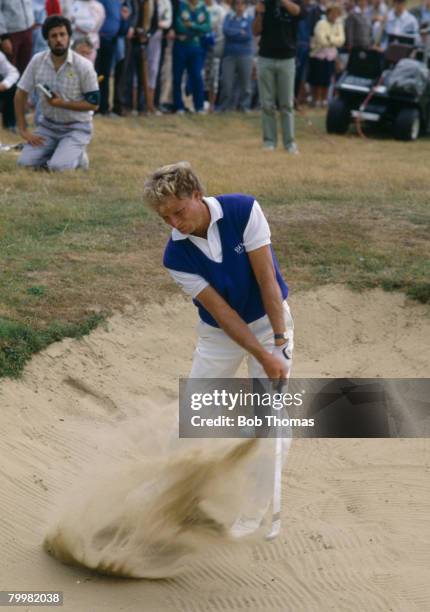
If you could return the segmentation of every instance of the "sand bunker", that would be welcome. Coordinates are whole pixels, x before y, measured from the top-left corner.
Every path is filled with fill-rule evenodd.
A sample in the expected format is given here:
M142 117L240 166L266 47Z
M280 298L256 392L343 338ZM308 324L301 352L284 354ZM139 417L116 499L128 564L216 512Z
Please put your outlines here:
M138 418L162 428L168 423L167 407L177 394L177 378L188 374L194 342L195 308L177 297L163 307L157 305L144 311L134 306L80 342L69 340L53 345L29 364L22 381L2 381L0 388L0 542L2 549L0 572L3 589L64 590L65 612L110 611L188 612L241 610L282 612L320 612L325 610L417 612L430 609L430 532L427 519L430 513L430 445L428 440L294 440L283 478L283 529L276 541L241 547L210 547L187 559L187 571L171 581L117 581L61 564L43 551L41 544L50 526L53 544L56 533L51 514L71 495L77 509L86 498L79 499L72 489L93 464L111 466L136 457L120 443L124 428L129 430L137 450L141 428L132 428ZM300 376L429 376L430 355L430 321L428 308L405 301L403 296L375 291L359 294L331 287L291 297L291 304L296 325L295 375ZM115 522L118 515L107 512L93 522L92 534ZM109 551L112 533L101 533L102 552ZM67 546L77 562L82 549ZM153 439L154 449L164 442ZM148 411L149 399L157 408ZM97 486L106 491L101 480Z

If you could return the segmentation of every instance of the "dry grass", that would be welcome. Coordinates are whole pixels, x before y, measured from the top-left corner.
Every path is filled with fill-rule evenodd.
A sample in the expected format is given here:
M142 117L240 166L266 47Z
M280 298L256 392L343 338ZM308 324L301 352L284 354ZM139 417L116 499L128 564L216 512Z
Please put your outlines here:
M346 138L325 135L324 118L320 112L296 117L301 156L289 156L282 150L268 152L261 150L259 116L174 117L113 119L96 119L96 135L90 148L91 170L87 174L80 172L52 175L17 169L14 154L0 154L0 244L3 272L0 278L0 315L42 329L54 321L79 323L92 313L121 309L128 301L160 300L175 289L161 266L162 251L169 230L141 204L142 181L147 173L159 165L185 159L190 161L206 183L208 193L243 192L253 193L265 208L273 231L274 244L293 290L326 282L342 282L358 287L378 285L409 290L417 287L427 295L430 266L428 257L430 220L428 201L430 178L428 167L430 140L425 138L416 143L401 143L386 137L358 138L352 131ZM0 140L11 141L11 137L0 133Z

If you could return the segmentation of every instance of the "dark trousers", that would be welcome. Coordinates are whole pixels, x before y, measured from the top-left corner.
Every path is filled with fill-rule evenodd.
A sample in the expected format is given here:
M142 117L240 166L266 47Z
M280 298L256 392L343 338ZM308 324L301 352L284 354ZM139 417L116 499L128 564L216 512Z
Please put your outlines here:
M24 30L24 31L9 34L13 49L13 54L11 60L11 62L18 70L22 75L32 56L32 29Z
M125 94L125 104L129 109L133 109L133 92L135 80L136 78L137 86L137 111L142 112L145 107L145 102L143 89L142 72L142 50L140 44L133 41L128 46L126 61Z
M176 40L174 44L173 53L173 89L175 110L183 110L184 106L182 96L182 78L185 70L187 70L192 94L195 111L202 111L204 102L204 88L202 76L203 60L203 49L199 46L194 46L181 41Z
M126 60L122 59L116 63L114 74L114 89L113 108L113 112L119 115L122 115L123 111L125 88L125 72Z
M108 39L101 37L100 40L100 46L98 50L95 65L95 69L98 75L104 77L100 84L100 101L99 112L106 115L109 111L109 83L113 60L116 48L117 38Z
M0 92L0 105L2 113L2 124L4 128L15 127L16 123L15 119L14 104L14 97L16 89L15 85L4 92Z

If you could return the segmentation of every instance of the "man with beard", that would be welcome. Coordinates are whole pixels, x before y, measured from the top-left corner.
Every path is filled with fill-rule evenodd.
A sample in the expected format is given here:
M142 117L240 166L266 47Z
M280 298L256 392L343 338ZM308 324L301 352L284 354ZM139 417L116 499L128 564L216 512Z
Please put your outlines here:
M50 50L35 54L18 84L18 88L15 98L15 109L18 128L21 135L27 142L18 161L19 165L56 171L71 170L79 167L88 168L87 146L91 140L93 112L99 107L99 90L96 72L91 62L69 49L71 33L71 25L69 20L61 16L54 15L46 19L42 27L42 32ZM41 106L43 118L40 124L34 132L28 130L25 117L25 113L28 96L36 88L41 91Z

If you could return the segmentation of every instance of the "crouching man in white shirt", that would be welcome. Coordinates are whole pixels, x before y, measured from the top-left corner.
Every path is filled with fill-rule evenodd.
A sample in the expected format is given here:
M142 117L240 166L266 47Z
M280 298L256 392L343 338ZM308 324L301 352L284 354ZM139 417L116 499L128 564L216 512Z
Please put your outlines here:
M50 50L34 55L18 84L18 88L15 98L15 109L18 127L21 135L27 142L18 161L19 165L56 171L71 170L79 167L88 168L88 159L86 155L86 148L91 139L93 114L99 103L99 87L96 73L90 61L69 49L71 37L71 25L69 20L61 16L54 15L46 19L42 27L42 33L48 44ZM29 131L26 124L25 113L28 95L36 89L41 93L41 107L43 118L34 133Z

